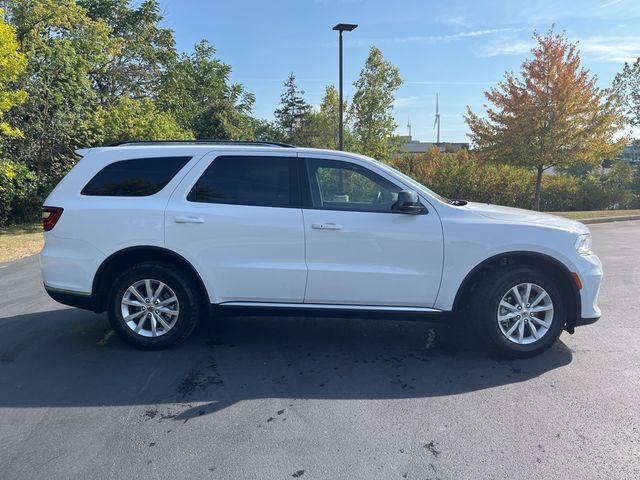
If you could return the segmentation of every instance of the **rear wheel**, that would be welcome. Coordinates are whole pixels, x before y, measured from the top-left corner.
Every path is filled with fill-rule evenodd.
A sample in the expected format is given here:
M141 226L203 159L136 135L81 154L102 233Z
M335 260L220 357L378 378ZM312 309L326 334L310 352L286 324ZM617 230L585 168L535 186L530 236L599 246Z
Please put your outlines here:
M560 336L566 321L566 310L560 288L556 280L544 271L528 266L516 266L503 268L487 276L477 290L474 301L478 325L482 334L488 339L490 344L500 355L515 358L521 358L535 355L549 348Z
M143 263L132 267L127 270L115 280L109 299L109 317L112 327L124 340L138 348L147 349L161 349L170 347L187 338L196 326L199 314L199 300L194 283L184 271L171 265Z

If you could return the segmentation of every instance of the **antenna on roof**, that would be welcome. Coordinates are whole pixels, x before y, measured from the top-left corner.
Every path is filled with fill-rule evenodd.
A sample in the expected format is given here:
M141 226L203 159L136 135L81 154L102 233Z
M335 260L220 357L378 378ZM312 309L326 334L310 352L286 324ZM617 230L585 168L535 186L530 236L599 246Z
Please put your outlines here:
M437 125L437 144L440 144L440 118L438 100L438 93L436 93L436 107L435 114L434 129L435 129Z

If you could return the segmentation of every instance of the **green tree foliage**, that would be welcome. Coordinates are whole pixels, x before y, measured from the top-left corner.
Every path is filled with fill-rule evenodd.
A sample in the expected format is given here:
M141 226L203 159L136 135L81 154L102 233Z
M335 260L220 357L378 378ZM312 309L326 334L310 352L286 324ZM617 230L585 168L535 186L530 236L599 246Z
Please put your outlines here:
M39 210L41 203L36 191L36 180L35 175L24 165L20 163L8 160L0 160L0 227L10 224L32 220L35 213Z
M229 83L231 67L215 58L215 49L208 42L204 40L195 45L194 54L185 54L172 64L162 78L162 85L158 101L161 110L172 112L182 129L193 131L195 137L201 139L212 138L224 140L250 140L253 136L250 113L255 99L254 95L245 91L242 85Z
M613 90L620 98L625 116L630 125L635 126L640 126L640 57L632 64L625 62L622 72L616 75L613 84Z
M621 120L614 97L596 87L596 78L581 66L580 57L576 45L569 42L562 36L550 32L544 36L535 35L538 45L532 50L533 58L523 62L520 77L508 72L503 82L484 95L495 107L486 107L486 118L478 116L468 109L466 120L471 132L470 137L484 159L526 167L536 171L533 207L540 210L540 196L543 172L551 167L581 164L594 164L611 157L621 148L622 143L614 141L613 136L621 128Z
M162 19L158 0L145 0L134 3L128 0L0 0L7 9L6 20L0 23L0 131L4 133L5 140L0 146L4 155L12 159L11 174L4 175L3 192L5 200L20 178L35 185L33 198L38 202L77 161L76 148L130 139L207 138L252 140L256 134L265 139L282 139L280 132L270 122L254 120L250 115L255 98L243 86L229 82L231 67L216 59L213 47L204 41L197 44L192 54L177 55L172 30L160 26ZM18 218L17 211L6 218ZM2 203L17 208L15 202ZM6 139L9 132L14 138Z
M275 123L262 119L251 118L251 129L253 132L253 140L271 142L286 142L286 135L278 127Z
M294 76L290 76L285 83L286 90L281 99L281 108L275 111L276 119L275 126L278 132L282 132L282 140L299 146L328 149L337 149L339 141L339 97L337 89L332 85L328 85L325 90L325 94L318 109L313 108L305 102L303 96L304 92L297 89ZM348 147L353 147L352 136L348 127L348 117L345 122L345 142ZM343 108L346 112L346 101Z
M398 69L388 61L384 59L381 51L374 46L370 51L367 59L358 79L354 84L356 89L350 109L353 120L353 135L356 149L364 154L382 160L388 160L393 150L392 135L397 126L392 114L395 93L402 83Z
M165 28L158 26L162 19L159 3L155 0L145 0L137 7L130 7L130 0L78 0L78 4L86 9L87 14L92 20L105 22L110 28L110 46L105 56L90 72L90 77L94 83L98 100L102 104L112 105L123 97L139 98L144 97L155 97L158 92L161 75L177 58L172 30Z
M10 112L10 117L16 127L23 131L27 141L12 141L9 148L12 157L26 165L37 174L39 184L46 191L75 163L74 148L93 144L95 140L87 126L96 108L96 93L91 84L90 75L96 65L104 61L106 53L110 46L109 27L103 22L93 20L87 16L86 11L72 0L16 0L10 4L10 19L16 28L18 40L22 50L28 56L28 65L23 85L29 96L27 101Z
M308 127L307 123L313 108L304 100L304 92L296 86L295 76L292 72L284 83L285 90L280 99L280 107L275 110L274 114L278 128L285 133L286 141L293 144L302 145L308 145Z
M339 110L340 104L338 91L334 85L328 85L325 90L325 94L320 105L320 114L324 117L325 121L322 130L324 136L323 143L323 148L337 149L339 142ZM343 113L348 111L346 102L343 102ZM347 133L348 128L345 128L345 137L349 136ZM346 124L349 125L347 120Z
M154 103L148 99L137 100L129 98L122 98L116 105L108 107L99 107L95 119L96 137L101 139L102 143L107 144L122 141L141 139L152 140L164 140L193 139L192 131L182 129L170 113L158 111Z
M339 95L338 91L334 85L328 85L325 90L325 94L321 102L319 110L312 113L309 119L309 126L308 130L311 132L309 146L318 148L333 149L337 149L339 145ZM348 126L349 122L348 116L345 120L345 144L349 147L352 143L352 136ZM345 101L343 107L343 111L347 112L347 105Z
M20 130L11 126L4 118L5 113L15 106L25 101L27 97L27 93L23 90L14 88L14 85L26 68L27 60L26 56L19 51L15 28L8 24L3 20L4 12L0 9L0 142L2 135L9 137L22 137L23 135Z
M300 130L296 135L297 139L296 144L302 146L317 148L332 149L337 149L339 141L338 133L339 125L339 115L338 108L339 104L338 93L336 89L332 84L326 87L325 94L319 109L310 109L303 119Z

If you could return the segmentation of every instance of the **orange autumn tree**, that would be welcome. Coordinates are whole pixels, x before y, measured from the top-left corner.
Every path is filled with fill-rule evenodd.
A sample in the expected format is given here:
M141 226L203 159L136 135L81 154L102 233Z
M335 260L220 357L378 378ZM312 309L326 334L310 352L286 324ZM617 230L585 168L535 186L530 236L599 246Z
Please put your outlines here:
M622 128L622 119L617 111L615 98L608 96L606 91L595 86L597 78L581 67L580 56L577 46L558 34L550 32L543 36L533 33L538 45L531 50L533 58L523 62L519 77L511 72L506 73L504 80L484 95L494 106L484 105L486 116L478 116L468 107L465 119L471 131L469 135L481 158L485 160L522 166L537 171L533 208L539 211L542 176L545 170L555 166L592 165L612 156L622 147L622 141L613 141L614 134Z

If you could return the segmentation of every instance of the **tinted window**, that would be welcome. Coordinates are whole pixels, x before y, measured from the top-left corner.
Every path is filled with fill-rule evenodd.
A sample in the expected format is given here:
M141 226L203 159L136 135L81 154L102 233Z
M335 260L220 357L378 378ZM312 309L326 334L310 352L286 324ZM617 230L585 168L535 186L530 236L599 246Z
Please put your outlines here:
M397 200L398 192L402 189L377 174L361 166L347 162L330 160L308 159L307 163L313 208L382 212L389 212Z
M83 189L80 194L98 196L147 196L159 192L192 157L158 157L156 158L142 158L119 161L105 167L95 175Z
M215 203L279 207L287 207L294 206L297 202L294 196L294 191L291 187L294 182L293 167L292 163L295 159L286 157L246 156L224 156L214 159L193 188L188 197L189 201Z

